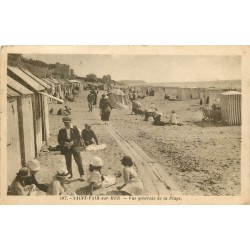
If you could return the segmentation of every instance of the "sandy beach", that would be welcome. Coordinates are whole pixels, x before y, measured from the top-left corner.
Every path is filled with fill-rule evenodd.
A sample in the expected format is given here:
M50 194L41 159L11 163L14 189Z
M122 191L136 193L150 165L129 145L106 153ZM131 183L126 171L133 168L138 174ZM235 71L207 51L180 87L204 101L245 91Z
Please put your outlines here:
M172 110L174 109L184 126L156 126L152 125L152 120L144 121L144 116L131 115L131 109L113 109L111 115L111 125L118 131L128 140L132 140L150 157L159 163L178 186L183 195L240 195L240 156L241 126L223 126L217 124L202 122L202 114L199 108L199 100L177 101L172 101L164 100L164 95L163 91L159 91L152 97L147 97L140 101L145 108L156 108L163 113L163 120L169 120L164 116L169 116ZM103 175L111 175L123 169L120 160L124 154L121 149L110 135L104 124L99 117L99 109L95 107L93 112L88 112L87 101L87 96L88 92L84 92L79 95L75 102L67 102L66 105L72 109L72 124L77 126L82 130L86 123L90 124L98 137L99 143L103 143L107 145L107 149L96 151L83 151L82 155L86 179L89 175L88 166L94 156L99 156L104 159L105 165L102 171ZM57 169L65 165L64 156L57 152L52 152L48 150L48 146L57 146L57 136L59 129L63 127L62 116L56 115L50 115L50 140L47 146L45 146L39 156L42 165L42 169L37 176L38 180L42 183L49 183L52 179ZM79 181L79 174L75 163L73 160L73 171L74 177L67 185L67 193L75 192L80 195L88 194L86 187L89 183ZM113 190L123 182L123 178L119 178L117 184L109 188L99 191L99 194L105 194ZM54 114L59 108L63 108L64 104L59 104L51 103L48 108L54 108ZM103 93L99 92L98 100Z

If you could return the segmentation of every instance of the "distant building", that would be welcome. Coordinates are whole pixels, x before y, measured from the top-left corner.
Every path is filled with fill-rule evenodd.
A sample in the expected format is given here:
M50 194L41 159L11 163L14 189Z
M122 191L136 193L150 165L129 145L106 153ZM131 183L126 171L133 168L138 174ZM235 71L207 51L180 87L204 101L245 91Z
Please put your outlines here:
M52 64L51 63L50 68L54 69L53 70L54 75L61 75L59 76L64 77L68 78L71 75L70 66L66 64L61 64L57 62L56 64Z

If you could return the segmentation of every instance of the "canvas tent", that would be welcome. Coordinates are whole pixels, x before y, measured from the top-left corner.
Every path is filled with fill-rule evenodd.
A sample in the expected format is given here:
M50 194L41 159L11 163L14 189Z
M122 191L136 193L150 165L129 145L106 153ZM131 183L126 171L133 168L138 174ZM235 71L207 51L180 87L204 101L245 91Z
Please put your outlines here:
M112 108L117 109L129 109L128 105L129 105L130 102L128 97L124 94L124 92L118 89L113 89L112 91L108 93L108 96L111 103Z
M241 123L241 93L236 91L229 91L221 94L220 93L221 107L221 112L223 121L224 121L230 125L240 125Z

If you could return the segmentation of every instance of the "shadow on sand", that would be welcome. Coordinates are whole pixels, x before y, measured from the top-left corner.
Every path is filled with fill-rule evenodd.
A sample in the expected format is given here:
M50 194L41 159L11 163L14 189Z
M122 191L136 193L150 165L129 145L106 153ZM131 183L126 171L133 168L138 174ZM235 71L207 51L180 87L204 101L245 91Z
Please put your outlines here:
M220 121L222 122L209 121L211 122L207 121L196 121L198 122L194 122L192 123L198 126L203 128L210 127L223 127L228 126L227 123Z
M76 190L76 194L79 195L90 195L90 189L88 185L84 187L82 187Z

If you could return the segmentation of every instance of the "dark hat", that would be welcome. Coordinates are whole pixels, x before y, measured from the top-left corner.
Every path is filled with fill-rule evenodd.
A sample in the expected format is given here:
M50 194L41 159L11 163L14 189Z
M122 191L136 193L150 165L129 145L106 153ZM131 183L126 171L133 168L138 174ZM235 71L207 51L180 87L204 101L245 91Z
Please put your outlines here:
M22 167L17 174L19 177L24 178L31 176L30 175L30 170L26 167Z
M88 124L85 124L85 128L90 128L92 127Z
M127 166L132 166L133 164L132 160L130 156L124 156L121 161L122 163L122 165Z
M69 117L63 117L62 121L65 122L71 122L73 120Z
M105 97L105 94L102 94L102 97Z

